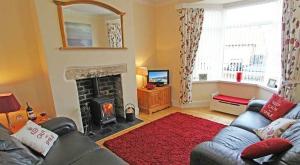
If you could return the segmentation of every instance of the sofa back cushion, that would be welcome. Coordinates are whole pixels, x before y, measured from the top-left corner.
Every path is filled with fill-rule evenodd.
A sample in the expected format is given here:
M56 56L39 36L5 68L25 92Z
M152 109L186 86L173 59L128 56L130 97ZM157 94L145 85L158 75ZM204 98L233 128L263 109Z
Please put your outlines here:
M300 103L298 103L291 111L284 116L284 118L295 119L300 119Z

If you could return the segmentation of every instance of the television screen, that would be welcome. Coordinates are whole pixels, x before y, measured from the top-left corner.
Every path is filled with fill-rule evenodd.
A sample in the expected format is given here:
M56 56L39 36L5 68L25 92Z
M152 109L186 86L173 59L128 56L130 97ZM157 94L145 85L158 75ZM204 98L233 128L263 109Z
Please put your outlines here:
M158 84L162 84L165 85L169 84L169 71L167 70L149 70L148 73L148 83Z

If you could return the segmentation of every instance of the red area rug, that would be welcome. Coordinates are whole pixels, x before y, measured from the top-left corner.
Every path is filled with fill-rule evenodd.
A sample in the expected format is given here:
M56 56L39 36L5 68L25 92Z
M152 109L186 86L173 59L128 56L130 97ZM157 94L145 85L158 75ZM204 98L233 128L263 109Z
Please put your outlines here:
M199 118L177 112L140 127L116 138L105 142L104 145L126 161L131 165L148 165L152 164L167 165L189 165L189 157L192 150L196 145L202 142L211 140L225 125Z

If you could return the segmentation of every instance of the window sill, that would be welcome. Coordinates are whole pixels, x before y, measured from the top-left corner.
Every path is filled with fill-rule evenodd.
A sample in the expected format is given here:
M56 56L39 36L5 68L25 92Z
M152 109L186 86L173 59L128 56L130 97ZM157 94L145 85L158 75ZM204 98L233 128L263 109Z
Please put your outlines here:
M206 81L194 81L191 83L196 84L200 84L215 83L223 83L237 85L249 86L253 86L256 87L261 88L268 91L272 93L277 93L279 89L280 88L271 88L261 84L257 84L249 82L236 82L232 81L220 80L210 80Z

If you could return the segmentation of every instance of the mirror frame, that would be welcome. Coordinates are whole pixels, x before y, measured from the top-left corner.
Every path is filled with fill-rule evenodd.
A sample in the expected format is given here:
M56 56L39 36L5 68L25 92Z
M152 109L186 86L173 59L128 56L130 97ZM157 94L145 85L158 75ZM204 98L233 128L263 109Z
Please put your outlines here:
M59 49L64 50L85 49L127 49L124 44L124 32L123 21L123 17L126 13L119 10L109 5L98 1L92 0L76 0L66 1L54 0L54 2L57 6L58 15L60 28L62 40L62 44L63 46ZM118 48L104 47L71 47L67 46L66 36L65 31L64 21L63 12L63 7L66 6L73 5L75 4L89 4L98 6L109 10L120 16L121 20L120 19L121 23L122 47Z

